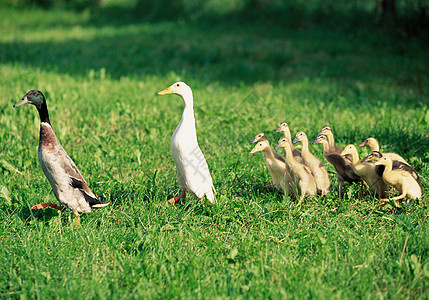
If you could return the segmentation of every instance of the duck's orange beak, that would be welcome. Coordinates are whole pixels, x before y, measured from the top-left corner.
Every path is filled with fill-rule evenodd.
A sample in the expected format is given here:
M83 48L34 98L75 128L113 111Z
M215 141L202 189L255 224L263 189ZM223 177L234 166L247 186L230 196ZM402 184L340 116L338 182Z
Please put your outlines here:
M162 95L173 94L173 90L172 92L171 87L169 87L157 93L157 95Z

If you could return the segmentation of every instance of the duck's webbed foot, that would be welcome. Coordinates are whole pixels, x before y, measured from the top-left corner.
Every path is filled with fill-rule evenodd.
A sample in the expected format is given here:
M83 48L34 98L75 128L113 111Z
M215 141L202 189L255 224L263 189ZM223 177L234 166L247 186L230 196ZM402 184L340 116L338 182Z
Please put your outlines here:
M178 201L186 196L186 192L184 191L182 191L181 195L177 197L174 197L166 201L165 205L168 206L173 205L178 202Z
M76 212L74 212L74 214L76 218L76 223L79 227L80 225L80 214Z
M64 207L59 206L55 204L49 202L47 203L42 203L32 206L31 209L43 209L47 207L49 207L59 210L63 210L64 208Z

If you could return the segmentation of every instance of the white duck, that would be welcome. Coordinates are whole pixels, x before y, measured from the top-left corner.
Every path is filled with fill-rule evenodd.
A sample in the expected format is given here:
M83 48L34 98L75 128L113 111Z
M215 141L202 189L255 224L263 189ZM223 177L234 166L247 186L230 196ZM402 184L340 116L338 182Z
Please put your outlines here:
M215 203L214 193L216 193L209 170L207 163L201 150L198 144L195 124L195 120L193 108L193 96L191 88L183 82L176 82L169 87L162 91L158 92L158 95L176 94L182 97L185 105L181 119L172 136L171 143L171 151L177 170L177 177L179 185L181 191L181 195L168 200L165 205L173 204L186 196L186 192L190 193L192 196L201 200L205 195L211 203Z
M111 202L103 202L98 200L87 184L80 172L73 161L68 155L59 142L52 128L49 118L45 96L39 91L31 90L19 101L13 107L18 107L25 104L31 104L35 105L39 113L41 121L40 128L40 136L38 152L39 161L42 169L49 182L58 201L63 205L69 208L75 215L77 219L77 224L80 224L80 218L79 213L88 213L96 209L106 206ZM48 207L61 210L63 207L57 205L52 203L42 203L33 206L31 209L42 209Z

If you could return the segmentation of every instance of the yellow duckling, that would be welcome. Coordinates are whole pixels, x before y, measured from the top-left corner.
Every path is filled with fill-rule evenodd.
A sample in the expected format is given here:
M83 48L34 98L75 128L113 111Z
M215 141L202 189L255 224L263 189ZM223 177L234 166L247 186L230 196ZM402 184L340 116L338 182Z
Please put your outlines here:
M352 168L352 164L350 160L342 156L337 152L338 146L336 149L332 149L327 136L319 133L316 138L313 142L313 144L322 144L323 148L323 153L327 161L333 165L335 169L337 174L337 178L339 186L339 193L341 198L343 195L343 190L344 182L353 183L353 182L358 183L363 181L359 176L355 174Z
M265 134L263 133L259 133L253 138L255 139L252 139L250 143L255 143L262 140L268 140Z
M350 155L352 161L352 165L353 171L363 179L371 190L376 193L379 198L385 197L388 187L378 174L376 174L375 170L374 165L370 164L366 162L360 162L359 155L357 149L354 145L350 144L345 147L345 148L341 155L343 156Z
M324 135L327 137L329 145L330 152L336 153L341 155L343 148L339 147L336 145L334 135L332 130L331 127L326 125L326 126L323 127L318 134L318 136L320 135Z
M285 161L289 171L297 182L301 195L298 204L299 205L301 204L305 196L312 198L317 194L317 189L315 181L310 169L306 166L296 161L293 157L291 146L291 142L287 138L283 137L279 141L275 148L276 149L283 147L285 150L286 155L285 157Z
M374 138L370 137L371 138L368 138L363 142L359 145L359 147L363 147L366 146L370 148L372 150L370 151L375 151L379 152L380 150L378 149L380 149L378 141ZM390 157L392 161L399 161L409 165L405 160L404 158L403 158L399 155L395 153L382 153L383 156Z
M294 145L292 143L291 135L290 131L289 126L286 122L281 122L275 132L283 132L285 137L289 142L290 140L290 147L292 151L293 157L296 160L300 163L303 163L302 155L300 151L296 149Z
M380 165L385 167L382 176L383 180L388 184L393 187L401 193L401 195L391 198L390 200L400 200L405 198L406 200L420 199L422 195L422 190L421 183L420 179L417 174L413 168L407 165L408 167L404 169L392 169L392 162L391 158L387 156L384 156L374 164L379 167ZM389 202L390 199L381 199L382 202Z
M293 143L301 142L302 146L301 153L303 160L304 164L309 167L313 175L317 188L319 195L323 196L330 192L331 188L331 184L328 173L325 167L321 161L312 154L309 150L309 145L307 136L302 130L296 134L295 140L294 138Z
M252 154L261 151L264 153L266 164L272 178L273 184L276 188L282 191L286 194L295 194L295 190L291 176L287 170L285 165L285 161L283 157L272 150L269 144L269 141L265 138L258 141L254 148L251 150L250 154Z

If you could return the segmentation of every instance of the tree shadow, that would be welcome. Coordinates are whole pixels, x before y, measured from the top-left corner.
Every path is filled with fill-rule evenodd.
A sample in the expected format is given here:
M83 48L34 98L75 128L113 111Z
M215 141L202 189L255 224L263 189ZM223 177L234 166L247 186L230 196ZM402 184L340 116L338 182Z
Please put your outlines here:
M187 11L181 8L180 2L138 1L137 6L119 7L109 7L97 10L88 18L74 20L58 17L41 25L42 30L55 27L80 27L88 29L99 28L97 32L89 37L69 38L26 42L20 39L0 43L0 61L9 64L17 63L34 68L81 76L119 79L124 76L167 76L177 74L182 77L196 77L203 82L218 81L227 84L262 82L281 82L306 78L322 77L328 80L358 80L370 83L374 78L396 82L406 77L414 78L421 68L416 65L407 68L406 74L397 75L404 65L396 56L414 55L421 64L428 65L428 57L419 49L414 49L405 41L400 41L377 32L371 32L371 14L355 5L343 11L324 5L320 8L307 8L299 1L285 2L279 8L274 5L275 1L263 8L258 6L259 1L244 1L244 6L230 12L213 14L199 6L203 2L195 1L196 8L191 6ZM383 55L392 59L379 60ZM25 23L29 29L35 24ZM385 47L390 48L388 54Z

